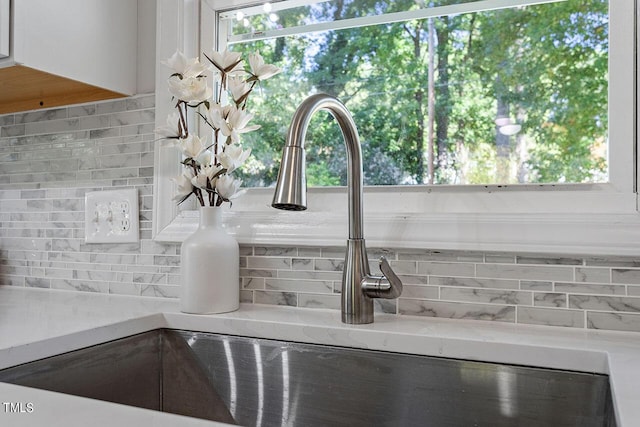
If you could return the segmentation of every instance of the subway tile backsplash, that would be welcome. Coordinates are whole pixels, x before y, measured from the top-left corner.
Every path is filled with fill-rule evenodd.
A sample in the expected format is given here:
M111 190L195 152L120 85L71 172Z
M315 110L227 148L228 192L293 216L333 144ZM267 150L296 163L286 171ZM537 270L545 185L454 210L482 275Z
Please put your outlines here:
M0 284L66 290L174 298L179 298L179 244L158 244L151 239L154 142L154 96L144 95L126 99L32 112L0 115ZM405 284L402 298L376 301L377 312L423 317L426 323L431 317L640 332L640 257L618 257L490 252L379 248L370 248L372 272L377 270L376 257L384 253ZM284 305L312 309L339 309L344 247L286 247L262 246L241 246L241 298L244 303ZM88 244L84 242L84 196L86 192L116 188L137 188L139 193L141 241L136 244Z

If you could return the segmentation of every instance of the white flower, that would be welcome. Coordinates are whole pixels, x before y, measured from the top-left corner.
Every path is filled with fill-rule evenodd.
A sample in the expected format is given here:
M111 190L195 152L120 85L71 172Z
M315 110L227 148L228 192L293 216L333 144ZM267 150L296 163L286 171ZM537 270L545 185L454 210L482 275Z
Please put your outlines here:
M231 52L226 49L221 53L214 50L208 58L211 62L220 72L225 73L232 73L237 72L242 70L242 66L241 53L237 52Z
M226 121L226 118L229 114L232 105L228 105L224 107L217 103L212 103L207 113L207 117L209 122L213 127L215 129L219 129L228 128L228 125ZM230 130L227 132L230 133Z
M251 74L253 75L255 80L265 80L281 72L281 69L273 65L269 64L265 64L263 59L259 52L249 54L248 59L251 70Z
M191 180L193 186L203 189L208 189L215 188L216 175L223 170L223 167L214 163L215 158L213 154L210 150L205 150L196 157L195 159L199 166L198 173Z
M223 135L231 138L231 141L237 143L240 139L240 134L247 133L260 128L260 126L258 125L247 126L248 122L253 118L253 114L247 112L232 105L226 118L226 126L220 128Z
M166 121L166 125L156 128L155 131L157 134L164 138L168 138L173 139L181 137L179 130L179 117L178 113L173 113L169 114Z
M189 195L193 192L193 188L192 181L195 175L192 169L186 169L181 176L172 179L175 183L177 187L176 195L174 196L173 201L181 201L185 199Z
M230 173L244 164L244 163L250 155L252 149L243 150L241 146L237 144L232 144L227 146L226 145L224 152L220 154L219 158L222 165L226 170L227 168L227 173Z
M248 122L254 117L253 114L249 113L245 110L239 109L234 105L227 105L223 107L217 104L212 104L208 112L208 119L213 127L220 130L222 134L231 139L228 142L238 143L240 139L240 134L247 133L260 128L259 124L248 126Z
M244 100L250 92L252 88L252 85L245 82L241 79L237 78L232 78L228 80L228 87L231 92L233 99L237 104Z
M197 135L190 134L188 137L179 139L178 145L182 152L185 157L194 159L198 157L203 151L206 148L205 141L201 140Z
M198 174L191 179L191 184L195 187L201 188L202 189L206 189L207 187L207 183L208 179L206 175L200 174Z
M216 189L218 193L223 199L227 200L231 200L238 197L244 193L244 190L238 191L241 185L242 181L238 179L235 179L230 176L225 174L221 176L217 179L216 185Z
M184 78L198 77L207 69L206 65L200 63L198 58L187 59L181 52L177 51L165 61L161 61L162 64L166 65L174 71L174 73L181 75Z
M209 99L212 95L212 90L208 87L206 79L201 77L189 77L180 79L178 76L173 76L168 81L169 92L176 98L181 101L198 103Z
M203 167L208 166L212 164L214 160L214 154L209 150L205 150L198 154L197 158L195 158L196 162ZM205 144L206 139L202 141L202 145L204 146Z
M213 184L215 187L215 183L214 180L218 178L217 177L216 175L222 171L223 167L219 165L215 165L211 164L203 167L202 172Z
M206 176L214 185L214 179L219 172L223 170L223 167L220 165L216 165L215 160L214 153L209 150L205 150L197 157L196 161L200 166L199 174Z

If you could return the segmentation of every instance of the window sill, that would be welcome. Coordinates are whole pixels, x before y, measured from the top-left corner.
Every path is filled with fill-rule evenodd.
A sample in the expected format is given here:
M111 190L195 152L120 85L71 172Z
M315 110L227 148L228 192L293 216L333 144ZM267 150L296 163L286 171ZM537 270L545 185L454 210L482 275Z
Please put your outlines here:
M368 247L457 250L501 251L515 252L598 255L637 255L640 247L640 215L630 207L635 206L635 195L623 197L596 193L593 200L586 202L599 208L586 212L562 191L549 192L547 196L570 201L557 205L557 212L536 211L526 204L519 203L520 207L503 214L498 211L479 213L456 212L455 205L446 212L435 208L428 212L412 210L405 213L389 213L379 208L391 205L398 207L393 198L401 199L403 195L384 195L384 199L392 199L386 204L377 199L375 191L365 194L364 232ZM224 220L227 228L241 244L303 246L345 246L347 231L346 195L320 190L309 196L309 210L302 212L286 212L269 208L272 189L262 189L251 194L245 204L235 203L231 209L225 209ZM180 242L197 228L198 211L182 211L176 215L173 221L155 235L155 240L162 242ZM314 207L310 204L314 198L324 199L320 193L328 193L328 199ZM344 206L344 210L318 208L326 205ZM626 209L613 208L625 200ZM526 198L535 204L536 194ZM598 197L601 203L593 204Z

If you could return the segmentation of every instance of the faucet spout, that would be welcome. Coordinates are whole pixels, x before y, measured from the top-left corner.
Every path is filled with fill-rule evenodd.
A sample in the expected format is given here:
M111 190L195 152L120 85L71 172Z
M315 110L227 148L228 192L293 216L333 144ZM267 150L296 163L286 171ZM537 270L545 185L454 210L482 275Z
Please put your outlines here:
M337 98L324 94L316 94L308 97L299 106L293 116L287 135L273 201L272 206L278 209L293 210L306 210L305 138L310 121L314 113L320 110L325 110L331 113L338 123L343 135L348 161L347 182L349 206L349 238L359 239L363 238L362 221L363 214L362 193L363 186L362 169L362 158L360 140L355 123L348 109Z
M397 298L402 290L402 284L392 270L386 260L381 261L381 267L384 277L377 277L370 274L363 232L363 171L361 147L358 131L352 116L346 107L336 98L326 94L317 94L309 97L302 102L294 114L288 131L272 205L274 208L289 210L306 210L306 184L304 143L310 120L314 113L320 110L327 110L336 120L341 130L345 144L347 160L347 173L349 232L342 284L342 322L352 324L363 324L373 322L373 298Z

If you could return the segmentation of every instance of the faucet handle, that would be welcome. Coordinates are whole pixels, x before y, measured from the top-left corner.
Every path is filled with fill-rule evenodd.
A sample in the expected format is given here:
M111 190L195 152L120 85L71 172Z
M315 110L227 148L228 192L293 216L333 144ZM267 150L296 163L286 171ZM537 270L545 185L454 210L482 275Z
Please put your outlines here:
M379 260L379 268L383 275L384 276L369 276L363 280L362 287L367 296L374 298L394 299L400 296L402 292L402 282L392 269L386 258L382 255Z
M385 256L381 256L378 261L380 271L381 271L384 276L388 278L392 277L398 280L399 280L396 275Z
M391 299L396 298L400 296L402 292L402 283L399 277L395 273L387 260L385 256L381 256L379 260L379 266L380 270L384 276L388 281L390 285L390 291L389 296L385 297Z

